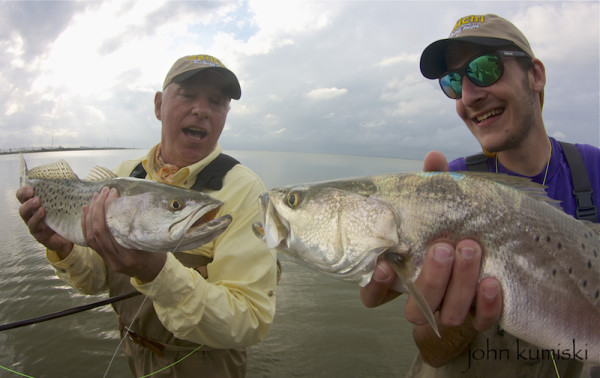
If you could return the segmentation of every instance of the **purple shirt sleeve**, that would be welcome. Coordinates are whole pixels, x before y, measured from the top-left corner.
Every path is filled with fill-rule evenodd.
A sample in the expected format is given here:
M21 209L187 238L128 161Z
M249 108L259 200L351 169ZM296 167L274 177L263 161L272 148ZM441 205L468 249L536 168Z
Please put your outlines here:
M564 211L575 217L577 205L573 192L573 187L570 169L565 157L560 143L553 138L550 138L552 146L552 155L547 175L543 172L533 177L527 177L533 181L541 184L546 176L545 186L547 186L546 190L550 198L561 201L561 205ZM592 196L598 215L596 222L600 222L600 149L590 145L582 144L576 144L577 147L584 161L592 189ZM449 167L450 171L467 171L465 159L461 157L450 162ZM498 163L498 173L502 173L517 176L526 177L515 173L508 170ZM489 172L496 172L496 165L494 160L490 159L489 168Z

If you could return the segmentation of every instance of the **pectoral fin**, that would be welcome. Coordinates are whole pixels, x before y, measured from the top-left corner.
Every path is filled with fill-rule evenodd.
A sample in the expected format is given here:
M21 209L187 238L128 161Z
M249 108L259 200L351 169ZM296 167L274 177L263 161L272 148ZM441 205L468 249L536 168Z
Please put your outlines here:
M414 299L429 323L438 337L442 338L436 324L434 316L426 300L412 280L412 276L409 265L403 261L400 255L393 253L386 253L384 256L388 262L390 262L392 268L396 273L409 293Z

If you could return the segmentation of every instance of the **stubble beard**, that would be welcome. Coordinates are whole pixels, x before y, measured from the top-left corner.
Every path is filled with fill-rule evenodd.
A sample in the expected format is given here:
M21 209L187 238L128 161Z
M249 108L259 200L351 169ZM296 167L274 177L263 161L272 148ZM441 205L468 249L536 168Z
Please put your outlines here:
M526 73L524 73L524 77L521 83L521 90L523 94L523 100L517 110L515 122L516 124L514 129L497 145L487 147L483 147L489 152L496 153L519 148L524 141L528 138L534 128L536 122L533 110L535 105L535 101L539 101L536 97L535 92L530 88Z

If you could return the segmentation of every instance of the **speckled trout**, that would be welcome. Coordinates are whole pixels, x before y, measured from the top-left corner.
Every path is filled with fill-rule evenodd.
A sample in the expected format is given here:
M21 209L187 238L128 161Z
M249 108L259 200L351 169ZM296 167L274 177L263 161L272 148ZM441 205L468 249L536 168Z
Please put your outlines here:
M253 224L254 231L268 246L285 252L298 262L342 280L356 282L363 287L369 282L379 257L391 262L398 276L396 290L413 295L433 327L437 330L432 312L413 282L421 270L427 245L438 237L453 240L472 238L480 240L484 249L480 279L490 276L498 278L502 287L503 307L500 324L507 332L539 347L555 350L570 346L575 342L587 351L588 362L600 363L600 231L597 224L579 221L561 211L557 203L547 198L542 187L527 180L510 176L476 173L414 173L410 174L393 174L286 187L271 190L260 197L259 206L263 212L262 223Z
M94 167L86 180L80 180L64 160L58 162L29 169L21 155L21 186L31 186L46 211L45 221L48 226L66 239L78 245L86 246L81 227L82 206L90 204L93 194L105 187L118 189L119 197L109 203L106 212L107 225L116 241L124 247L153 252L162 252L188 250L210 242L227 228L233 218L229 214L216 218L222 202L203 193L142 179L119 177L106 168Z

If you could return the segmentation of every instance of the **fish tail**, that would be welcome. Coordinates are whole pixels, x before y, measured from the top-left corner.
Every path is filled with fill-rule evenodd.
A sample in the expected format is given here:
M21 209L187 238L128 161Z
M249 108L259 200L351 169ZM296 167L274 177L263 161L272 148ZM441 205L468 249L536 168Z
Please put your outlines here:
M27 185L27 177L28 169L24 158L22 154L20 154L20 178L19 183L20 181L20 187L22 187Z
M400 255L393 253L388 253L384 255L402 282L409 293L414 299L430 325L438 337L441 338L441 336L435 321L434 315L429 306L426 300L422 294L418 289L412 280L408 265L402 261Z

